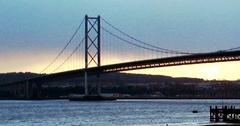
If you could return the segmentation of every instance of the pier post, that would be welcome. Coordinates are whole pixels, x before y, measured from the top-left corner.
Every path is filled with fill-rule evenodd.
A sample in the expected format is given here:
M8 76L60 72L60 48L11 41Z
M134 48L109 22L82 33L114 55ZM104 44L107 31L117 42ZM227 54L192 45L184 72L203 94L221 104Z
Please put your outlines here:
M240 109L239 108L235 108L235 106L223 106L219 107L215 106L215 108L214 108L210 106L210 122L216 123L220 122L229 123L240 123L240 119L239 117L240 113Z
M223 111L223 122L226 122L227 120L228 109L227 106L224 106Z
M215 122L219 122L219 117L218 108L219 107L215 106Z
M210 118L210 122L214 122L213 121L214 116L213 118L212 106L210 106L210 112L209 110L210 116L209 114Z

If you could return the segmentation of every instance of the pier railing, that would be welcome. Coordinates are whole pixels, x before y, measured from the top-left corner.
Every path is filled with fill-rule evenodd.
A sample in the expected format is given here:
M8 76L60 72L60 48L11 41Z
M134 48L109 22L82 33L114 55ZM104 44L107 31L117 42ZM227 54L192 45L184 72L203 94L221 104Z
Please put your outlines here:
M210 122L223 122L236 123L240 123L240 111L239 107L237 110L235 107L236 106L220 106L222 107L216 106L214 107L210 106Z

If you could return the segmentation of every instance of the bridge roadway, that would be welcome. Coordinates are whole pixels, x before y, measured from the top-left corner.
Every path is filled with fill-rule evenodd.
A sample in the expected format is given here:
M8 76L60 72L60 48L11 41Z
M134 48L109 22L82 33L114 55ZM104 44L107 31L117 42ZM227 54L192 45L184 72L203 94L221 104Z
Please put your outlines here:
M217 62L236 61L240 61L240 50L236 50L238 51L221 51L210 53L203 53L187 55L182 56L170 57L155 59L144 60L115 64L109 65L105 65L98 67L94 67L86 69L80 69L62 72L50 74L48 74L41 76L21 81L2 85L0 86L6 86L14 84L25 83L26 81L31 82L47 82L61 79L65 79L75 77L84 77L85 70L86 72L87 70L88 75L96 75L98 72L103 73L108 73L122 71L133 70L149 68L160 67L172 66L183 65L193 64L210 63Z

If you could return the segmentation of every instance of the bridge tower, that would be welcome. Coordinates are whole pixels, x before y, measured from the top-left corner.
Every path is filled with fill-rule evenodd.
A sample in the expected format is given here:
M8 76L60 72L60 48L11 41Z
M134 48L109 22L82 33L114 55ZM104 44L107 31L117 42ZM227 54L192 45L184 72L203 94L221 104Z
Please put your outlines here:
M99 80L100 76L100 72L97 73L97 80L96 84L91 86L89 85L88 84L88 73L87 69L90 67L100 67L101 63L101 41L100 26L100 16L94 17L88 17L88 15L85 15L85 70L86 68L85 75L85 80L84 84L85 88L85 95L100 95L101 93L101 88Z

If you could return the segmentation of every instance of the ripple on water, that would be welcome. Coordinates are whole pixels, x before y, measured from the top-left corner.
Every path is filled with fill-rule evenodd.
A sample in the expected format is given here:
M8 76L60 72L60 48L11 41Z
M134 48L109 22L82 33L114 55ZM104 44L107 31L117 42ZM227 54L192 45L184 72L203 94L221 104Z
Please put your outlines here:
M170 100L167 99L163 100L122 100L102 102L70 102L66 100L27 101L0 101L0 125L5 126L12 126L16 125L21 126L31 125L38 126L91 126L95 125L102 126L159 126L165 126L167 123L169 126L176 125L181 125L190 126L194 125L205 124L209 122L209 115L208 110L210 105L218 105L223 102L220 100ZM224 104L231 105L239 105L240 100L224 100ZM198 110L200 113L192 113L192 110Z

